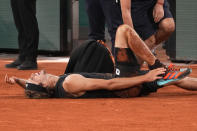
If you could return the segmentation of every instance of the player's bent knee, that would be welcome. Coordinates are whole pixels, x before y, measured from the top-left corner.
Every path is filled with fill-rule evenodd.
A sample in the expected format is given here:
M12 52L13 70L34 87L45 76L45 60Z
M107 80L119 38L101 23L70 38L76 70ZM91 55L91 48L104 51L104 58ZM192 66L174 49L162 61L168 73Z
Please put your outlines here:
M128 42L127 41L128 37L128 33L131 32L132 28L129 26L125 24L121 25L120 25L117 30L116 34L115 47L123 48L127 48L128 46Z
M125 33L129 31L134 31L134 29L132 29L129 25L123 24L124 25L120 25L117 30L117 33Z

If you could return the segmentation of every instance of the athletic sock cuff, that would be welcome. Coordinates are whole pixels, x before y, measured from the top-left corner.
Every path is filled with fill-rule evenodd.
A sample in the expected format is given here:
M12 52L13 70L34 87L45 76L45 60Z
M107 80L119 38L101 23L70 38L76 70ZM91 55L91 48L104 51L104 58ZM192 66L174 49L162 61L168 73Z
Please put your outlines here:
M152 65L150 65L148 66L150 70L152 70L158 68L164 67L166 66L159 61L161 60L156 59L154 64Z

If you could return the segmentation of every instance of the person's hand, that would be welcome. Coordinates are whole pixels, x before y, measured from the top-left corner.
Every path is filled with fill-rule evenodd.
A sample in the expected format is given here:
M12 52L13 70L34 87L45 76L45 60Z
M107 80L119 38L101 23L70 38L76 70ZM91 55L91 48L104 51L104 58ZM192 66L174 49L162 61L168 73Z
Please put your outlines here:
M150 82L154 81L158 79L161 79L163 77L160 75L165 74L166 69L162 68L158 68L150 71L146 74L145 73L146 82Z
M153 10L153 18L156 24L157 23L164 17L164 10L163 5L160 4L156 4Z
M9 77L6 73L5 78L5 82L9 84L15 84L16 82L16 77L15 76Z

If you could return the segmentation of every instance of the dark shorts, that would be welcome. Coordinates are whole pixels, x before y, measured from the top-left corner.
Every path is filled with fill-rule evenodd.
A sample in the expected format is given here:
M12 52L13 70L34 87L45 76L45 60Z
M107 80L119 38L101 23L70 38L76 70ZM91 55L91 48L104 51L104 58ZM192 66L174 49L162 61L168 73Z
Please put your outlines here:
M89 40L87 41L86 41L74 49L71 54L69 62L65 71L65 75L67 73L76 73L80 72L93 73L91 72L98 73L114 73L115 70L113 58L111 53L109 49L105 47L107 46L105 45L95 41L96 40Z
M158 28L158 24L154 22L153 15L153 9L156 2L156 0L132 0L132 10L131 8L133 24L136 31L143 40L145 40L147 39L155 33ZM167 0L164 0L164 15L163 19L168 18L172 18L172 13L171 15L169 4Z

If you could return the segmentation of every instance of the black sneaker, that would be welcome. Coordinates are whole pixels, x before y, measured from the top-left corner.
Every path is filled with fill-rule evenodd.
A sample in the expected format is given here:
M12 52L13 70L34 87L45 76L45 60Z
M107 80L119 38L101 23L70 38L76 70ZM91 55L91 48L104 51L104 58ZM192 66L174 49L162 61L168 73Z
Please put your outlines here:
M24 62L16 68L19 70L36 70L37 68L37 62L27 61Z
M18 68L16 67L20 65L24 62L18 59L16 59L16 60L9 64L6 64L5 67L8 68Z

